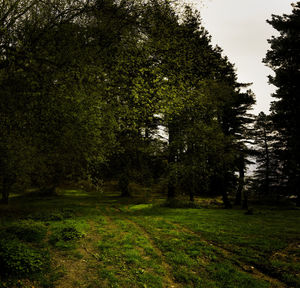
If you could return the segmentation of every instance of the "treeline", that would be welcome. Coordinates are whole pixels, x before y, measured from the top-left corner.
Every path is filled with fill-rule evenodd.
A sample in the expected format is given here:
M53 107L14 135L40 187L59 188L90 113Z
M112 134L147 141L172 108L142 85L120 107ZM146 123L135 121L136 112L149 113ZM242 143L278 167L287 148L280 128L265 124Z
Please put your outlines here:
M276 92L272 95L276 100L271 103L270 115L265 115L263 112L258 115L254 126L255 130L254 137L256 144L258 168L256 170L253 181L253 185L257 193L263 196L267 196L279 199L281 196L290 196L297 199L298 206L300 206L300 124L300 91L299 87L300 71L300 55L299 51L300 43L300 2L292 4L293 8L292 14L280 16L272 15L272 19L266 21L278 31L280 36L274 37L268 41L271 47L263 61L275 72L274 76L269 76L269 83L275 85L277 88Z
M259 166L255 183L266 191L270 188L273 160L264 159L264 153L254 152L251 146L255 137L260 145L270 145L269 140L264 142L264 121L257 120L256 137L251 126L255 118L248 111L255 102L253 92L244 88L248 85L238 83L233 65L222 54L222 49L211 45L209 35L202 25L199 13L188 6L179 9L174 1L87 0L15 1L0 0L0 66L1 128L0 159L2 200L7 203L10 192L24 190L29 187L39 187L44 194L54 193L56 187L66 182L87 179L95 185L102 179L117 179L123 196L129 196L128 184L131 180L150 187L156 181L166 188L168 197L173 198L179 193L187 193L192 201L195 195L222 195L225 207L230 207L229 194L235 195L237 205L243 199L246 206L245 171L251 155L257 154L263 164ZM293 175L283 172L287 158L279 158L281 170L280 177L287 179L279 183L293 181L287 193L295 194L295 186L299 178L299 158L292 157L297 169ZM284 125L282 131L274 122L278 114L277 103L273 105L274 131L283 138L275 143L292 153L295 146L289 146ZM265 60L273 66L271 51ZM268 157L273 155L274 144ZM295 9L298 13L299 4Z

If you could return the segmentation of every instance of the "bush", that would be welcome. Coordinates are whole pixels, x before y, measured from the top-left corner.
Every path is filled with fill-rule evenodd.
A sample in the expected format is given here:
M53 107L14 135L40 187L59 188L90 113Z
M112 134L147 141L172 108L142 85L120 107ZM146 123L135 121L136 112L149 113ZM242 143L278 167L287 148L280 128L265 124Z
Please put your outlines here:
M163 203L161 205L162 207L175 208L193 208L197 209L201 208L200 205L194 202L183 200L178 199L174 198L176 199L167 200Z
M65 209L51 211L41 212L29 215L27 218L28 219L44 221L63 221L61 220L72 218L75 214L74 210L66 208L63 208Z
M50 264L50 260L49 253L45 251L40 251L32 248L16 239L10 239L10 241L7 241L3 238L0 242L0 275L4 277L24 277L33 278L33 276L40 273L49 268Z
M95 177L93 178L90 176L88 176L87 179L78 181L77 186L78 184L80 188L88 192L94 192L94 191L99 193L103 193L103 187L104 183L103 180Z
M81 238L84 234L77 229L74 225L65 225L67 226L59 227L55 228L52 233L50 237L50 243L56 246L56 247L65 248L72 248L73 246L74 241L75 241ZM70 242L72 243L67 243Z
M29 242L40 242L45 238L47 230L46 226L40 223L38 223L31 221L22 221L12 224L5 229L6 232L10 234L14 235L21 240L23 240Z

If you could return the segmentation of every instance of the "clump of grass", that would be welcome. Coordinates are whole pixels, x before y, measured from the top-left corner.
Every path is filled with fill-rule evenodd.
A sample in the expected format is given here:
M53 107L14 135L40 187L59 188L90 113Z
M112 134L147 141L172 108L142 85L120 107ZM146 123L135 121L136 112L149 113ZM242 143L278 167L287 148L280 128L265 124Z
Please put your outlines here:
M55 246L59 248L66 249L75 247L74 246L76 241L83 237L85 235L80 231L79 231L75 225L67 223L66 223L61 226L56 227L54 228L50 237L50 243Z
M7 227L6 226L5 232L12 235L16 236L18 239L29 242L40 242L45 238L47 230L46 226L41 223L32 221L30 220L24 220L12 224Z
M47 269L50 265L50 260L49 253L46 251L37 250L23 243L16 239L10 239L8 242L7 239L2 239L0 242L0 275L4 277L13 277L15 278L20 277L24 277L33 278L35 275L40 274Z

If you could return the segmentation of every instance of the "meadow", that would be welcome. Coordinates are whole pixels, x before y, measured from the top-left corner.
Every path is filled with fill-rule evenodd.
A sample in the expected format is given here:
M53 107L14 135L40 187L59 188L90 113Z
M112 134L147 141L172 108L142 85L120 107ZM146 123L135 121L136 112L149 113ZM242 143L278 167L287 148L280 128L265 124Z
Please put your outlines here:
M217 199L198 198L193 206L187 202L166 204L164 200L144 192L129 198L121 198L118 191L111 185L107 185L102 193L88 192L83 189L68 187L59 190L57 196L43 197L33 194L20 197L12 197L9 205L0 206L0 287L48 288L53 287L61 288L78 287L90 288L107 287L235 287L254 288L263 287L300 287L300 210L290 206L253 206L253 216L240 209L222 209Z

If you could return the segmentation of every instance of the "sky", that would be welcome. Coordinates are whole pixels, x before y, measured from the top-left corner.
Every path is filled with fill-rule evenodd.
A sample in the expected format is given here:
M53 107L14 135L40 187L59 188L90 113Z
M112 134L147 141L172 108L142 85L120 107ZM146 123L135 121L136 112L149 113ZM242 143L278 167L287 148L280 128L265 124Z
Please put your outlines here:
M286 14L290 14L292 11L291 3L297 2L290 0L190 0L195 8L199 9L202 19L203 25L212 37L212 43L218 45L223 49L224 53L235 66L239 82L246 83L254 83L250 88L256 94L256 105L253 111L256 114L262 111L268 114L270 102L274 100L271 95L277 88L268 84L268 75L273 75L273 71L261 62L270 46L266 40L278 35L277 31L270 25L265 20L270 19L272 14L279 15Z

